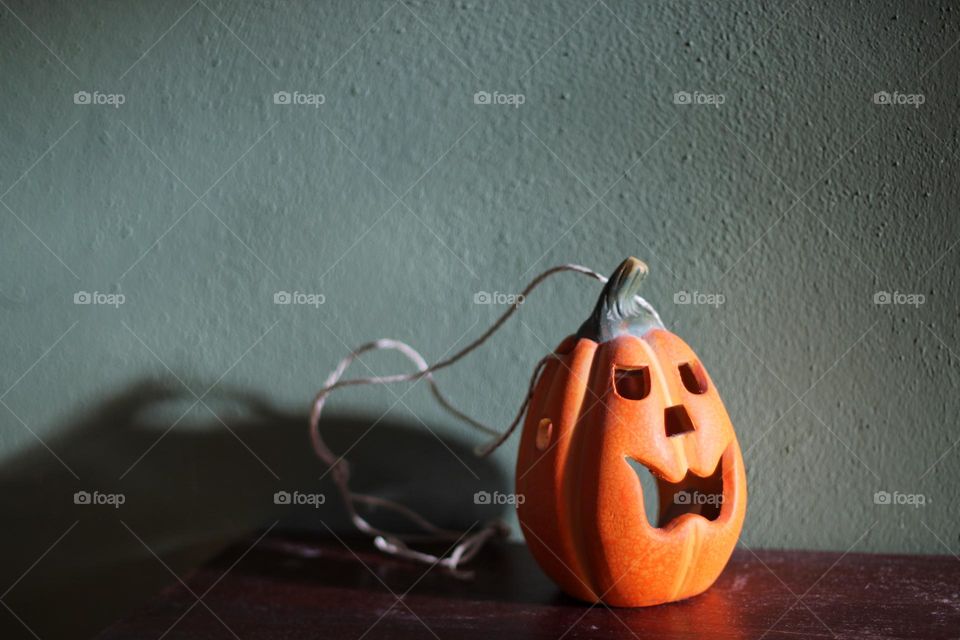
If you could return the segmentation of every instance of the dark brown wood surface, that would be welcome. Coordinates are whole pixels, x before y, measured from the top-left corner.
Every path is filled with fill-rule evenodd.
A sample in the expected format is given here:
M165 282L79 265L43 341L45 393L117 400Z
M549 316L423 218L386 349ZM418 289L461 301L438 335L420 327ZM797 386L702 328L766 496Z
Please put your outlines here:
M703 595L683 602L645 609L609 609L602 605L592 606L567 598L542 574L522 544L493 544L473 562L474 580L457 579L442 570L387 558L374 550L368 540L311 539L275 534L236 544L215 561L189 575L184 583L174 583L138 613L104 631L99 640L207 639L422 638L499 640L509 638L845 638L960 638L960 561L953 557L738 550L717 583Z

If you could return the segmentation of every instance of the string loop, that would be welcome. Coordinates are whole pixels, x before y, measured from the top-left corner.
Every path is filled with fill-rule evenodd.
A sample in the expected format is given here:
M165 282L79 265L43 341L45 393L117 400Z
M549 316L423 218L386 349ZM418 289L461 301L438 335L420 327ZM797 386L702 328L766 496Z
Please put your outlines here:
M361 345L344 357L330 374L314 398L310 416L310 436L313 449L321 460L326 463L353 523L360 531L373 537L375 546L384 553L432 565L442 565L457 575L469 577L470 573L459 568L473 558L487 541L496 536L504 536L510 533L506 523L499 519L488 522L478 531L459 532L438 527L411 509L397 502L368 494L355 492L350 489L350 467L345 458L334 454L321 437L319 427L321 413L330 393L343 387L362 385L382 385L403 382L413 382L425 378L435 399L450 414L493 438L487 443L474 449L478 457L487 457L510 437L521 421L532 396L538 377L545 366L555 356L548 354L539 361L533 371L524 400L510 425L502 431L489 427L456 409L441 393L432 374L456 363L482 345L516 312L529 293L551 276L563 272L577 272L606 284L606 277L584 266L573 264L561 264L540 273L523 290L515 302L480 336L461 350L430 366L420 353L401 340L381 339ZM415 365L416 371L411 373L346 379L341 379L351 364L365 353L376 350L391 350L399 352ZM357 505L383 508L400 514L418 527L422 533L412 534L399 534L383 531L372 524L358 512ZM439 556L411 549L407 543L426 543L448 542L454 545L446 555ZM650 306L645 300L637 296L639 304Z

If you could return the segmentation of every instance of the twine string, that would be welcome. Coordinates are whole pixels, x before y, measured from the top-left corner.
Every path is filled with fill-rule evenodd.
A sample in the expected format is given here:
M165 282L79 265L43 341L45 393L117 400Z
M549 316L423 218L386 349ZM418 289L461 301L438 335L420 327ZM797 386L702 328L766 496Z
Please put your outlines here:
M472 574L459 568L475 556L486 542L496 536L506 536L510 530L502 519L491 520L477 531L455 531L438 527L413 510L395 501L350 490L350 463L342 456L337 456L326 444L320 435L319 424L322 410L330 393L344 387L362 385L382 385L403 382L413 382L425 378L435 399L450 414L493 438L487 443L475 448L475 454L481 458L489 455L508 439L520 423L532 397L538 377L548 362L556 356L548 354L538 362L531 376L526 395L512 422L501 432L468 416L453 406L441 393L432 374L456 363L485 343L518 310L528 294L553 275L567 271L583 274L605 284L608 278L588 268L575 264L562 264L548 269L537 276L526 286L516 300L485 332L458 352L431 365L411 346L399 340L381 339L363 344L344 357L329 375L313 400L310 418L310 436L313 449L321 460L329 466L331 474L355 527L362 532L373 537L375 546L384 553L427 564L444 566L456 575L469 578ZM417 370L412 373L341 379L351 364L365 353L378 350L398 351L414 364ZM358 512L357 505L383 508L402 515L419 528L422 533L408 534L391 533L377 528ZM408 543L443 543L453 543L452 547L446 554L439 556L409 548ZM638 302L652 311L652 307L638 295Z

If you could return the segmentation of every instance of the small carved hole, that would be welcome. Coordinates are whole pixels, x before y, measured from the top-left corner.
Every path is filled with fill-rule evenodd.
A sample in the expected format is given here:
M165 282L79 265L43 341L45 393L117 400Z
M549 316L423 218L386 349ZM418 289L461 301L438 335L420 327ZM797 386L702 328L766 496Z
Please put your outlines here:
M651 381L648 367L632 368L631 369L616 367L614 370L614 381L616 393L623 398L630 400L641 400L647 397L650 392Z
M543 451L547 449L550 443L552 435L553 427L552 421L546 418L545 419L541 419L538 425L536 436L536 447L539 451Z
M694 394L702 394L706 392L708 387L706 376L701 364L696 360L691 362L679 365L679 371L683 384L688 391Z

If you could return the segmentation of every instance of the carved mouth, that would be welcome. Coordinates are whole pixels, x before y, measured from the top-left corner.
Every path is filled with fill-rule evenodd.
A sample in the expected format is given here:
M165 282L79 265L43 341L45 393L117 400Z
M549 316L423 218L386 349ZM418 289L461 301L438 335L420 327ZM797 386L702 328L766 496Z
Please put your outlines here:
M689 470L681 480L674 483L665 479L654 469L632 458L627 458L630 464L638 474L643 492L647 516L651 526L662 529L669 527L683 517L689 515L713 521L720 517L725 496L724 492L723 461L725 455L721 455L713 472L706 476L700 476ZM651 500L655 495L658 500Z

